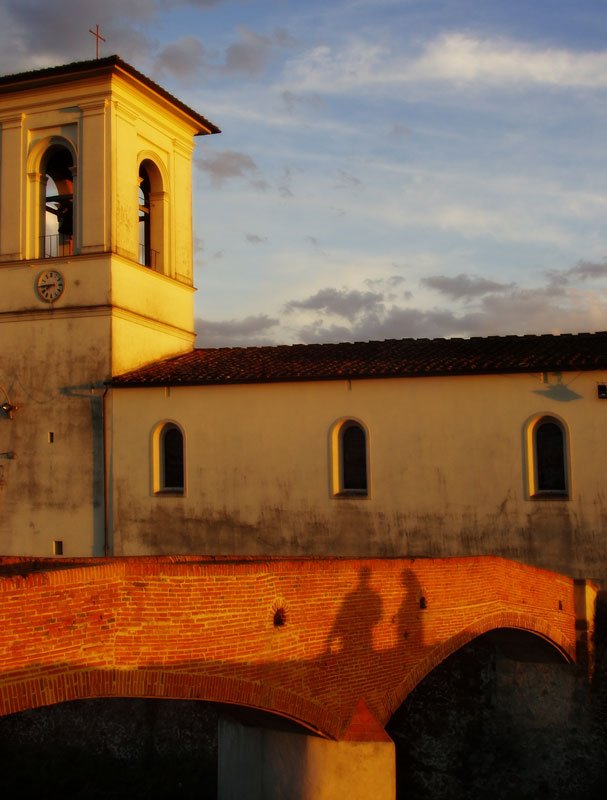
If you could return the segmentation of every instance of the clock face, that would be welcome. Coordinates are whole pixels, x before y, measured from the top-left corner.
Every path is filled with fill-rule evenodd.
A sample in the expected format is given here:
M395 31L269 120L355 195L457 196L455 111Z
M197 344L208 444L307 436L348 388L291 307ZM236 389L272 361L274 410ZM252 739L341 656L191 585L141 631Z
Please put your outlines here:
M63 293L65 286L64 279L61 273L56 270L45 270L38 275L36 281L35 286L38 297L44 302L51 303L57 300Z

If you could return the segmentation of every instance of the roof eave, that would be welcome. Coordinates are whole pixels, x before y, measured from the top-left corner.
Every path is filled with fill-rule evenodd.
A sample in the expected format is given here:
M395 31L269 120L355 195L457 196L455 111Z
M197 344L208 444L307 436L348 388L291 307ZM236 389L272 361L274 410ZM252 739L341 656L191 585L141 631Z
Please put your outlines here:
M60 83L67 83L76 79L84 79L102 75L119 74L141 85L167 102L187 117L195 129L195 136L221 133L220 129L203 116L164 89L159 85L115 54L104 58L88 61L78 62L26 72L0 76L0 94L34 90L51 84L55 86Z
M349 374L308 376L300 376L278 375L274 377L257 377L250 376L234 378L181 380L168 378L136 379L131 381L113 380L107 381L110 388L124 389L133 388L162 388L167 387L176 388L183 387L258 384L317 382L352 380L377 380L456 377L493 376L497 375L534 374L545 372L585 372L600 371L607 368L607 363L605 368L594 365L581 367L577 366L548 365L524 367L471 369L467 370L420 370L400 373L390 372L370 374L366 373L357 374L353 372Z

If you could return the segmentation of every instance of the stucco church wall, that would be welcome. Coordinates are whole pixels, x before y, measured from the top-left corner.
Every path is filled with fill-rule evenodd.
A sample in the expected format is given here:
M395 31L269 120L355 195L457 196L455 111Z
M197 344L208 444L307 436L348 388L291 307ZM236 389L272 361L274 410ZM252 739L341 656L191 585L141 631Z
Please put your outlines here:
M508 375L112 390L114 420L111 462L113 482L113 540L116 554L178 553L329 554L368 556L498 554L576 576L604 580L607 548L603 531L607 505L604 483L603 433L607 404L597 399L597 383L605 379L601 373L549 375L545 383L539 375ZM529 421L544 414L560 418L568 434L569 499L528 499L525 429ZM330 485L330 426L342 418L358 419L368 430L369 490L367 497L334 497ZM162 420L173 420L184 429L186 473L184 496L154 495L152 480L152 431Z
M86 319L49 310L24 324L17 321L0 323L2 357L0 364L1 402L7 398L16 408L11 417L0 416L0 516L0 541L3 554L37 553L53 556L53 541L62 541L66 554L103 555L103 474L101 413L103 385L98 376L107 374L110 333L110 316L101 314Z

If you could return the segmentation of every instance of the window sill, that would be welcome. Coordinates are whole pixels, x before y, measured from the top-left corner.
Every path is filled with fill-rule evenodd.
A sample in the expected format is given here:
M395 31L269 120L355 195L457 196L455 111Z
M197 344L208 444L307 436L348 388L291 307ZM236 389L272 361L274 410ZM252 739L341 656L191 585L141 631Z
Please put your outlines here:
M333 497L338 498L342 498L357 497L364 498L368 497L368 490L348 489L346 490L342 490L334 494Z
M166 488L164 489L158 490L154 492L154 496L176 496L178 497L186 495L184 489L172 488Z
M569 494L564 491L552 491L547 490L543 491L539 491L531 495L529 499L535 501L558 500L562 501L565 500L569 500Z

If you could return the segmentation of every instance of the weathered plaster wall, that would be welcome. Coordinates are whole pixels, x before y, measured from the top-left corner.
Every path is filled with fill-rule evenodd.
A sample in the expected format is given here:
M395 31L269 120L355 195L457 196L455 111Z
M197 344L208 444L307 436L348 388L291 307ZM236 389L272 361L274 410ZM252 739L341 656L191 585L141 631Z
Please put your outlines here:
M17 407L11 418L0 416L0 452L12 454L12 458L0 457L0 552L10 554L35 553L53 555L53 541L63 541L65 554L103 555L102 382L109 369L110 318L102 313L84 318L49 309L25 323L0 317L2 352L0 360L0 383L11 403Z
M113 487L113 540L116 554L173 552L377 555L454 555L494 553L581 577L607 579L607 496L604 480L605 458L603 444L607 403L597 399L596 383L605 380L602 373L550 375L547 385L536 375L485 376L112 390L114 421L111 456ZM561 418L569 434L570 499L529 499L525 427L532 418L546 414ZM361 420L368 429L369 491L368 497L334 497L331 492L329 431L336 420L350 417ZM184 496L153 495L151 433L162 419L180 423L186 436L186 490Z

